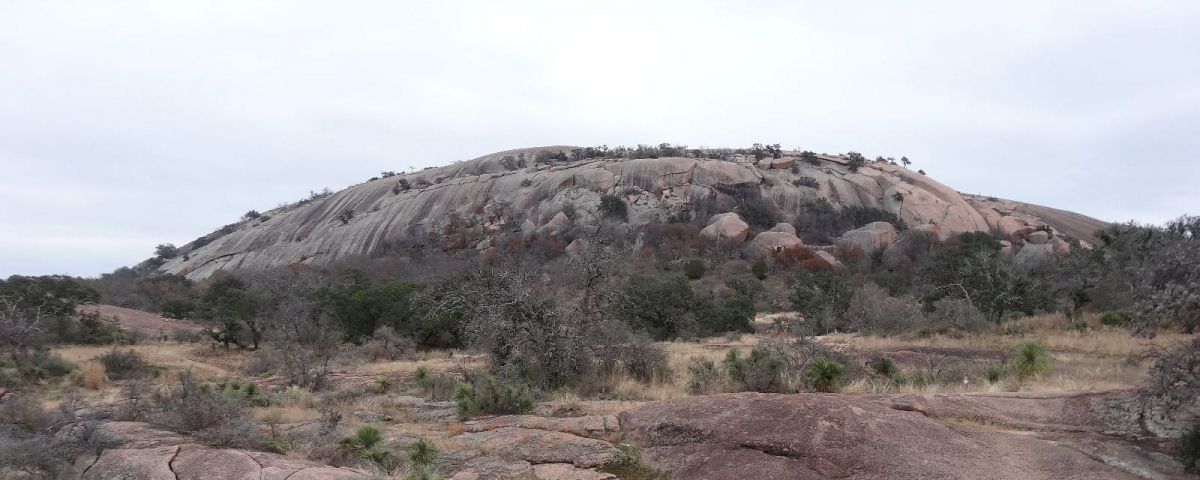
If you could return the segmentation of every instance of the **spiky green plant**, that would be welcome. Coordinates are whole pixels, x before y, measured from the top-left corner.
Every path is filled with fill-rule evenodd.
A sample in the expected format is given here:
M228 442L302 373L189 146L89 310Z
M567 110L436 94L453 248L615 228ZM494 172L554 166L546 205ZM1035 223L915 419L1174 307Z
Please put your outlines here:
M424 438L420 438L408 446L409 455L409 459L414 465L423 466L432 465L438 454L438 448L434 443Z
M356 431L354 435L343 440L344 443L352 447L355 452L362 458L369 461L390 472L393 467L391 453L382 442L383 438L379 429L371 425L362 425Z
M817 357L808 366L804 372L814 390L820 392L830 393L840 391L842 379L844 372L842 365L825 357Z
M1018 345L1016 357L1010 361L1010 368L1019 378L1038 377L1047 372L1053 367L1044 345L1035 341L1025 341Z

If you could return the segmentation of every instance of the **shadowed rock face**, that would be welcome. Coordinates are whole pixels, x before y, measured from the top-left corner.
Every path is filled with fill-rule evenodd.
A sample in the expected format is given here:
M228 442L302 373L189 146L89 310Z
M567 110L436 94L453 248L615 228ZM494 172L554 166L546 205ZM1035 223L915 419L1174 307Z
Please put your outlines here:
M964 232L983 231L1001 234L1044 223L1085 240L1105 223L1073 213L1006 201L964 196L926 176L892 165L872 162L852 174L839 156L819 156L821 165L797 162L792 154L765 164L748 157L730 161L684 158L622 160L596 159L534 166L534 153L571 147L544 147L502 152L451 165L366 182L303 205L284 207L265 213L265 217L236 224L227 235L211 235L207 245L188 244L182 250L187 254L167 261L160 270L202 279L222 269L280 267L299 262L322 266L344 258L381 252L399 240L441 235L449 224L466 225L482 240L508 233L558 234L574 226L595 226L602 216L598 212L601 195L615 194L628 203L628 221L632 226L663 220L681 211L692 211L698 204L713 205L726 212L736 203L732 192L761 198L786 221L794 220L804 204L822 197L834 204L875 207L893 212L911 226L935 224L944 238ZM799 177L812 177L821 185L818 189L792 185ZM503 158L525 153L527 167L517 167ZM567 204L573 207L572 215L559 215ZM412 188L400 188L401 179Z
M704 479L754 478L840 478L865 479L948 478L976 479L1063 479L1184 478L1183 469L1164 454L1152 453L1126 439L1140 435L1106 423L1096 410L1115 395L1080 394L932 395L728 394L685 398L649 404L620 414L621 427L645 448L644 455L672 471L673 478Z

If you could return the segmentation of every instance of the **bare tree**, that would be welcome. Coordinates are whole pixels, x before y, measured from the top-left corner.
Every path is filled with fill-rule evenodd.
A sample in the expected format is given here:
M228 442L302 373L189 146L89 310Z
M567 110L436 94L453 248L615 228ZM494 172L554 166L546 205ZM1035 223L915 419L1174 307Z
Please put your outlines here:
M30 348L44 330L40 324L42 315L40 306L29 309L20 308L18 303L4 299L0 299L0 304L3 308L0 312L0 341L19 370Z

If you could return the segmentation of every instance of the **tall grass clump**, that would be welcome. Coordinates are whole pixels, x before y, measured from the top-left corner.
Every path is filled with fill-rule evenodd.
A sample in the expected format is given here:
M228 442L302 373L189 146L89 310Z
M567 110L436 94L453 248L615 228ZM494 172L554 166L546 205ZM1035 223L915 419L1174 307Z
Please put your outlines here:
M1045 345L1035 341L1025 341L1018 345L1016 357L1010 361L1009 366L1013 373L1022 379L1030 377L1038 377L1047 372L1052 368L1052 363L1046 351Z

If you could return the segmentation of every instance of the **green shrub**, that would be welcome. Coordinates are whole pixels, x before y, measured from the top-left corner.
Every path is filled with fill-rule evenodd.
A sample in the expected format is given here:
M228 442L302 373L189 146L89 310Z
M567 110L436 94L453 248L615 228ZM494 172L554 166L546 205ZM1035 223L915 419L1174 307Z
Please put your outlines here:
M342 443L350 447L363 459L369 461L390 472L393 468L392 452L382 443L383 437L378 428L371 425L361 425L353 436L343 439Z
M1187 470L1194 473L1200 472L1200 423L1184 434L1179 443L1178 455Z
M1130 317L1128 313L1120 311L1107 311L1100 314L1100 323L1106 326L1123 327L1129 325Z
M820 187L820 183L814 177L805 176L798 179L792 181L794 186L800 187L802 186L817 189Z
M760 200L743 201L735 210L744 221L752 226L763 228L772 228L776 223L776 218L774 214L766 204Z
M102 355L97 359L105 366L105 371L110 379L117 380L139 376L145 373L145 370L148 364L141 355L132 349L122 352L114 348L113 350L108 353Z
M686 277L691 280L696 280L702 278L706 272L706 268L703 261L696 259L698 260L692 260L685 264L684 271Z
M884 356L872 360L871 367L875 372L886 377L890 377L898 372L898 368L894 360L888 357Z
M722 380L722 375L720 370L718 370L714 362L706 360L694 362L688 369L689 373L688 389L691 394L705 394L717 391Z
M613 195L603 195L600 200L599 210L604 218L615 218L623 221L627 219L627 206L624 200L617 196Z
M531 179L526 178L519 184L523 187L529 187L533 184L532 183Z
M418 366L415 373L414 381L415 385L419 388L428 399L439 401L450 400L454 398L459 381L449 375L441 374L431 374L425 366Z
M1007 371L1004 365L998 363L996 364L992 364L985 368L984 373L985 379L990 383L995 383L1001 380L1007 375Z
M528 387L521 385L503 382L491 376L487 376L477 385L465 382L459 384L455 397L458 407L458 413L461 418L465 419L478 414L517 414L529 412L533 409L534 403L532 395Z
M366 389L368 393L377 394L384 394L388 392L392 389L393 383L392 378L384 376L377 379L372 384L368 385Z
M754 347L748 356L743 356L739 350L732 348L728 351L723 364L728 375L731 379L741 384L745 391L768 392L779 392L782 386L782 375L784 364L783 360L764 347Z
M430 465L417 466L412 472L411 472L401 477L401 480L441 480L442 478L435 467Z
M1019 344L1016 357L1010 361L1010 368L1018 377L1023 379L1032 376L1039 376L1049 371L1052 366L1051 361L1046 352L1046 347L1041 343L1034 341L1026 341Z
M844 155L848 162L848 167L851 172L857 172L859 168L865 165L866 161L865 157L860 153L851 151Z
M763 259L757 259L752 265L751 270L753 275L759 280L766 280L768 272L768 267L766 263Z
M418 466L429 466L433 464L438 454L438 449L434 443L424 438L419 438L408 446L409 459L412 464Z
M808 366L805 371L805 375L815 391L830 393L840 390L844 373L844 369L842 365L825 357L817 357Z

